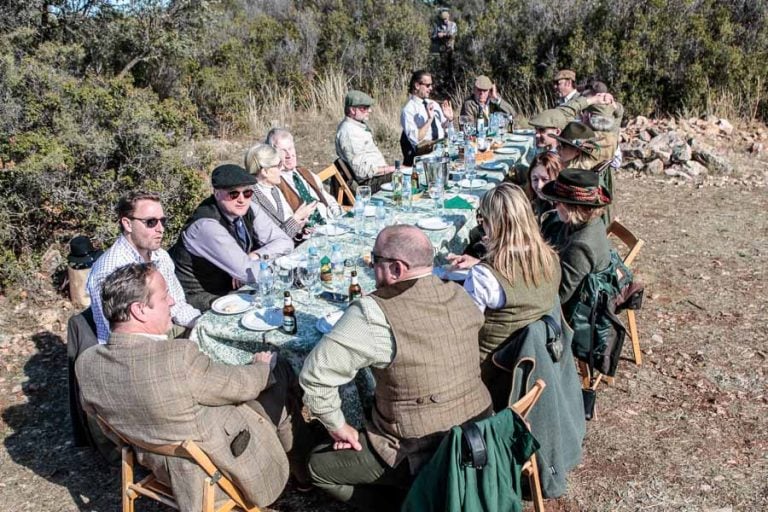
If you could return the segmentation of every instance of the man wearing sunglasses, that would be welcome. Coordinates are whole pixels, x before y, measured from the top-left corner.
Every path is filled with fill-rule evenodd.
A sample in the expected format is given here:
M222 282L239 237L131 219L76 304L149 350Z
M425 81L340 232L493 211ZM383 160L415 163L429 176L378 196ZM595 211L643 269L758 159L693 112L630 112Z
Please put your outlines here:
M429 152L436 141L445 138L445 130L453 121L454 114L450 102L446 100L440 104L429 98L434 86L434 80L431 74L424 70L419 70L412 74L409 84L409 99L401 111L401 126L403 130L400 139L400 143L404 158L404 165L413 165L414 156Z
M369 295L353 301L330 333L324 336L305 361L300 377L305 403L313 416L319 419L329 432L333 442L315 450L309 459L310 473L314 485L361 510L399 509L397 491L407 488L423 464L429 460L445 433L453 426L490 414L490 397L480 378L478 334L484 319L462 288L455 283L443 282L432 274L433 247L424 233L414 226L398 225L385 228L377 237L372 254L377 290ZM338 387L350 382L364 367L370 367L376 380L375 401L364 434L347 424L341 409ZM387 494L376 493L385 486Z
M170 332L174 337L182 335L187 329L192 327L201 313L187 302L183 288L176 277L174 264L167 251L161 248L162 240L167 221L158 194L135 190L120 198L116 209L118 222L121 234L116 241L94 264L88 279L87 286L91 299L91 306L97 330L97 337L100 344L106 344L110 334L109 324L104 316L101 295L102 282L118 268L133 263L153 262L166 282L174 304L171 308L171 315L175 328Z
M191 215L170 252L176 264L176 274L191 304L203 311L209 310L213 301L246 283L256 283L259 271L259 260L266 255L272 258L291 252L294 246L293 242L283 230L260 208L251 208L251 200L256 179L240 166L233 164L223 164L214 169L211 180L214 193L202 202Z

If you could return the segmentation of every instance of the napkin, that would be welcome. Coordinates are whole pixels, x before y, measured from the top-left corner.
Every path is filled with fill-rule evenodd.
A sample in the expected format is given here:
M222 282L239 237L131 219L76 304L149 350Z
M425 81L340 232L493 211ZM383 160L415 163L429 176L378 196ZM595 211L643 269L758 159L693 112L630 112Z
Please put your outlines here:
M450 199L445 200L444 205L445 209L474 209L474 206L470 202L463 198L457 195Z

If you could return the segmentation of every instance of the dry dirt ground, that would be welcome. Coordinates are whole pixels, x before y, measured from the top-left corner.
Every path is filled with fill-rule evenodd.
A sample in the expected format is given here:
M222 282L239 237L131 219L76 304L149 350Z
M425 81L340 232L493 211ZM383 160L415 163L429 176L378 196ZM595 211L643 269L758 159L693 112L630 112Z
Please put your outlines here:
M647 243L635 264L638 276L647 284L645 304L638 317L644 361L642 367L623 360L614 387L600 387L597 418L588 424L583 463L571 473L568 495L547 503L548 510L571 511L631 510L736 511L768 511L768 425L766 300L768 289L765 261L768 256L768 193L765 166L745 179L712 178L700 184L619 175L617 185L618 216ZM0 510L72 511L119 511L119 471L102 463L93 451L72 447L67 402L65 327L72 308L67 301L52 295L20 303L0 298ZM289 488L272 511L348 510L315 492L300 495ZM154 505L140 502L139 510L161 510Z

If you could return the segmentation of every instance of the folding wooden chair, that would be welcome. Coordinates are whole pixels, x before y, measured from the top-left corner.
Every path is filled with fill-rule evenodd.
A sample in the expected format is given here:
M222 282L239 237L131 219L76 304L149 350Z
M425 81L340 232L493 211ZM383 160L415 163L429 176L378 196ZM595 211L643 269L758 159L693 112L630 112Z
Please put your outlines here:
M138 482L134 481L135 447L164 456L188 458L198 464L208 475L204 480L202 512L228 512L234 510L242 510L248 512L260 512L259 507L248 507L239 491L231 481L222 474L206 454L191 439L178 443L155 445L133 441L115 431L105 420L97 416L97 421L104 432L109 432L122 443L121 487L122 501L122 512L135 512L135 500L142 496L149 498L179 510L171 488L158 480L153 473ZM220 487L230 499L220 507L215 509L215 486Z
M639 253L645 242L633 234L622 224L617 220L613 220L607 229L607 234L616 236L628 249L629 251L623 260L624 264L629 268ZM634 309L626 309L629 332L632 345L634 360L637 366L642 365L642 355L640 349L639 339L635 314Z
M331 180L330 187L331 193L335 194L335 198L337 202L344 210L348 211L354 206L355 198L351 190L339 171L339 164L344 165L340 159L337 159L335 163L316 173L322 182Z
M545 510L537 462L535 453L533 453L529 459L522 467L522 474L528 478L531 495L535 512L544 512ZM528 424L527 419L528 414L540 397L547 384L541 379L537 379L531 389L522 397L509 407L516 413Z

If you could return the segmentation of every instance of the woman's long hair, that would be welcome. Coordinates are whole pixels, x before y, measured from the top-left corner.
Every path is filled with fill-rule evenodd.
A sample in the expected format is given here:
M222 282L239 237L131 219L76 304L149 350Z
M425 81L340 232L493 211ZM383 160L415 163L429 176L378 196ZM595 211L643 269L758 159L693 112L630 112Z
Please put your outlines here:
M531 201L536 200L538 196L533 189L531 178L533 169L537 167L543 167L550 181L554 181L557 177L563 168L561 160L557 154L547 151L535 156L530 165L526 183L526 193Z
M479 212L483 219L483 226L488 239L487 245L488 251L484 259L512 284L521 276L515 274L519 271L526 286L538 286L544 281L551 281L554 277L555 270L559 264L557 254L543 239L526 195L520 187L507 183L502 184L486 193L480 201Z

